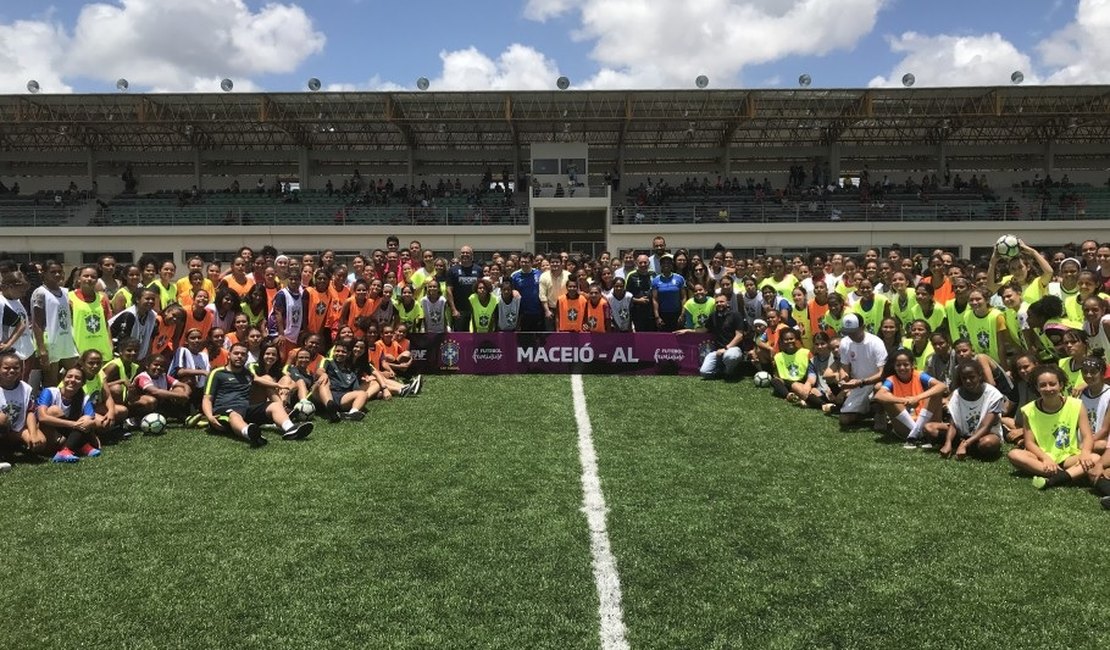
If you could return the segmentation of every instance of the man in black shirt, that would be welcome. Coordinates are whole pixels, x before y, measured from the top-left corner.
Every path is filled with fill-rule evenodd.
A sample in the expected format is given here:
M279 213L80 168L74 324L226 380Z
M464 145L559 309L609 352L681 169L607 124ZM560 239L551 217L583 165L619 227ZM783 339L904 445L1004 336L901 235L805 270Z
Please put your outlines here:
M278 383L267 375L254 376L245 366L248 353L247 345L236 343L228 353L228 363L226 367L215 369L210 373L202 403L202 412L211 427L218 431L228 432L249 442L252 447L260 447L268 442L262 435L260 425L271 422L279 424L283 432L281 437L286 440L303 439L311 433L314 425L310 422L294 425L280 402L270 401L254 404L250 403L251 386L255 383L270 389L278 389Z
M741 347L746 326L742 312L731 310L728 298L718 294L715 298L715 308L705 324L706 330L713 338L714 351L706 355L699 371L702 378L709 379L731 376L735 374L743 357Z
M467 331L471 320L471 306L469 296L475 293L478 280L482 278L482 268L474 262L473 248L465 244L460 250L459 263L448 270L446 283L447 287L447 302L452 314L453 330L458 331Z
M652 275L649 256L641 254L636 261L636 271L627 275L625 279L626 290L631 296L630 310L634 328L636 332L646 332L657 331L652 302Z

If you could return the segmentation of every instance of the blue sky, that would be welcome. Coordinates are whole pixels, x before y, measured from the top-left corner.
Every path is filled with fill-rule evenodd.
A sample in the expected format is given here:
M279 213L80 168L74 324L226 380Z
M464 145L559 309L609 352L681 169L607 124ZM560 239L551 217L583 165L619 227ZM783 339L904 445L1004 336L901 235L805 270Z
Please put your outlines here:
M100 92L112 90L117 75L131 79L133 90L216 90L220 77L234 78L237 90L301 90L312 75L334 90L414 89L417 76L432 78L434 88L449 90L553 88L556 75L567 75L576 88L692 87L696 74L709 74L711 87L792 87L801 72L810 74L816 87L858 87L896 84L904 71L914 72L919 85L1007 84L1011 70L1022 69L1028 83L1108 83L1110 52L1101 25L1110 24L1110 3L1105 0L931 0L492 0L475 4L457 1L297 0L271 4L242 0L129 0L95 3L59 0L48 6L6 3L0 10L0 92L24 92L27 79L38 79L44 92Z

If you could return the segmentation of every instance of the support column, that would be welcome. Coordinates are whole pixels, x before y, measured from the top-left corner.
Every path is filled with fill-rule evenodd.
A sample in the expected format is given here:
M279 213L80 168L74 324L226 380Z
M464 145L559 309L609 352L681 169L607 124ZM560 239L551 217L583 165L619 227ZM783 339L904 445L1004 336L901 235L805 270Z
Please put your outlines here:
M301 191L312 189L311 174L311 168L309 152L308 148L300 148L298 151L298 175Z
M731 179L731 142L727 142L722 149L721 156L723 175L726 180Z
M200 190L204 190L202 179L202 166L201 153L199 149L195 149L192 151L193 157L193 184Z
M828 155L829 179L829 184L839 185L841 180L840 152L838 143L834 142L829 145Z
M943 142L939 142L937 149L937 173L938 177L943 177L947 168L947 157L946 144Z
M1050 176L1054 174L1054 161L1055 143L1051 141L1045 143L1044 158L1044 171L1046 176Z
M90 148L86 152L87 172L89 187L94 187L97 183L96 163L95 152L94 150Z
M415 148L409 148L407 152L408 153L407 166L407 182L410 187L415 184L416 169L416 163Z

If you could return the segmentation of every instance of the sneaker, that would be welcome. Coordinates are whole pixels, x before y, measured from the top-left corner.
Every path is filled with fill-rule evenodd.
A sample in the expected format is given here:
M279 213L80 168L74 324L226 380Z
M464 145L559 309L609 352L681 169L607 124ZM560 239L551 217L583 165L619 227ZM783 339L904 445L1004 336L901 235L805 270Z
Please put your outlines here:
M1034 476L1031 481L1034 488L1039 489L1044 489L1047 484L1047 478L1040 476Z
M285 432L282 435L283 440L300 440L309 436L315 426L310 422L306 422L300 424Z
M184 422L185 426L191 428L200 428L207 425L207 421L203 413L196 413L186 418Z
M55 454L53 457L52 462L57 463L74 463L79 461L80 458L67 449L63 449Z
M412 394L417 395L421 392L422 388L423 376L418 374L411 383L412 389Z
M8 462L0 462L0 473L4 473L8 472L12 470L12 464Z
M1110 496L1104 496L1100 498L1100 504L1103 509L1110 510Z
M406 385L402 386L398 394L399 397L405 397L413 393L413 388L411 383Z
M260 447L266 444L266 440L262 435L261 428L256 424L252 424L247 425L246 438L252 447Z
M365 417L365 413L361 411L350 411L340 414L341 420L354 421L362 421Z
M912 450L918 449L921 445L919 439L915 438L907 438L902 445L903 449Z
M796 404L800 402L800 398L798 394L792 392L788 393L785 399L788 403Z
M920 444L920 449L925 450L931 450L934 448L934 444L930 442L926 441Z
M99 456L102 454L102 450L87 443L80 451L80 453L87 457L94 458Z
M328 421L332 423L338 423L341 419L338 406L333 399L325 407L325 416Z
M124 437L130 437L130 433L134 430L139 429L139 422L137 418L133 417L129 417L124 420L122 424L123 432Z

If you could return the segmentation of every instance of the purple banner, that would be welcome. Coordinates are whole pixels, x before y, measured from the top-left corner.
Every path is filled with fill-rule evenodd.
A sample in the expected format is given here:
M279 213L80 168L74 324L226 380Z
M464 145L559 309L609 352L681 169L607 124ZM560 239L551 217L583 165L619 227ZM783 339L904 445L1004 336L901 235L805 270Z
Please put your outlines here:
M640 333L609 333L605 334L496 332L488 334L455 333L443 334L417 334L410 337L414 372L426 373L497 374L549 373L646 374L696 375L702 359L712 346L707 334Z

